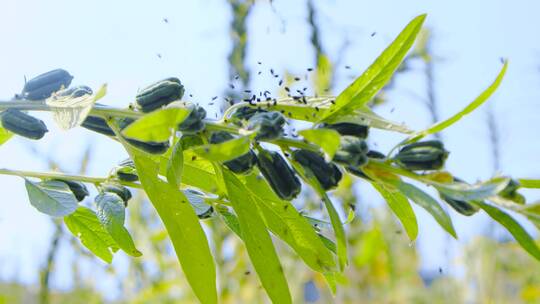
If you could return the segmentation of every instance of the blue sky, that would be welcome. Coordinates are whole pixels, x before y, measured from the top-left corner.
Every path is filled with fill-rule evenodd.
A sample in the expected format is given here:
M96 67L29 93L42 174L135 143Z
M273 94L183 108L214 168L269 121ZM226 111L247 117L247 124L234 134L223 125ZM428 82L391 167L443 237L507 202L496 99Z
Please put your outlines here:
M0 38L2 42L0 61L0 98L7 99L22 88L24 76L30 77L61 66L75 76L73 84L85 84L97 89L101 83L108 83L109 93L103 102L116 106L124 106L133 99L137 89L162 78L175 75L180 78L195 101L205 105L214 95L222 95L227 86L228 72L226 58L231 46L227 25L231 16L226 2L222 0L178 1L135 1L1 0L0 5ZM441 117L448 117L463 107L488 86L500 69L500 57L510 58L510 66L504 82L490 102L500 127L502 172L518 177L540 177L540 141L535 129L540 117L540 17L540 2L532 0L505 1L501 0L453 1L342 1L316 0L321 25L323 45L334 60L345 38L351 42L343 61L351 70L339 66L336 93L350 82L352 76L358 76L413 17L422 13L428 13L426 25L434 31L433 50L440 57L435 76ZM256 73L258 60L267 68L300 73L314 64L306 18L305 1L275 0L272 8L267 1L258 1L249 22L248 66ZM0 175L0 187L4 198L0 204L0 279L17 278L27 282L38 282L37 266L43 261L51 232L48 218L29 206L22 179ZM61 162L67 171L75 171L82 151L90 144L94 152L89 175L105 176L111 166L123 159L122 149L106 139L82 130L59 131L46 113L40 113L51 131L43 140L36 142L15 138L0 148L0 167L45 171L47 164L30 152L32 148ZM445 144L452 153L446 167L469 181L492 176L485 106L444 133ZM426 108L407 92L424 93L422 73L414 69L401 77L390 97L390 102L376 110L382 115L397 121L404 121L415 130L428 126L430 120ZM421 251L424 270L435 269L444 262L441 253L446 240L442 231L423 210L416 209L419 216L420 236L417 246ZM472 237L486 231L486 218L480 214L470 219L452 214L461 241L451 241L454 254ZM381 149L388 148L400 138L381 132L382 139L376 141ZM53 284L64 286L68 283L60 275ZM540 199L539 193L527 193L531 201ZM264 78L255 79L253 85L267 85ZM381 203L377 196L372 196L376 205Z

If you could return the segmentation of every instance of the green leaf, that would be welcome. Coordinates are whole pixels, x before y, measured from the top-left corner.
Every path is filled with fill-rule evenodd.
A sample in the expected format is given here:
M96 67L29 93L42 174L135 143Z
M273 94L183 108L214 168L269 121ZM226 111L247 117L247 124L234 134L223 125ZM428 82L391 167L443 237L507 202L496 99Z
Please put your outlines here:
M335 105L331 111L327 112L321 117L320 121L326 121L330 117L346 113L366 105L376 94L376 93L386 85L403 60L405 56L414 43L416 37L419 32L426 17L425 14L417 17L410 22L397 37L371 65L371 66L336 98Z
M157 110L143 116L131 124L122 131L122 134L127 137L141 141L149 141L160 142L167 141L177 126L187 118L191 110L176 103L172 103L166 108Z
M339 265L339 269L343 271L348 262L347 253L347 242L345 233L342 222L337 211L334 206L332 202L329 198L326 192L322 187L311 171L304 168L296 162L292 161L291 163L295 169L306 182L311 185L322 199L325 205L325 207L329 215L333 230L335 235L337 246L337 253Z
M235 214L231 213L228 209L224 208L220 208L219 210L218 208L218 214L219 212L220 216L229 229L235 233L240 239L242 239L242 235L240 225L238 219Z
M442 227L452 236L457 239L457 235L452 223L451 219L437 201L428 194L413 185L400 181L395 184L395 185L402 193L415 203L423 208L434 217L434 218L439 224Z
M283 270L271 239L262 219L256 203L250 195L245 194L249 192L244 185L231 173L227 170L223 170L223 177L230 201L236 214L237 214L242 234L242 239L246 246L251 261L264 287L273 303L292 303L291 296Z
M182 142L178 140L175 145L167 162L167 166L166 173L167 179L170 185L178 189L181 185L184 161Z
M497 177L490 180L471 185L464 183L442 184L437 183L433 185L438 191L456 200L467 201L483 200L496 195L508 185L510 178L502 177Z
M144 154L124 143L126 148L134 161L143 187L164 224L169 235L181 266L187 279L195 294L202 303L217 303L216 278L216 272L215 267L206 236L201 226L198 218L193 208L183 193L178 189L163 181L158 177L160 165Z
M534 240L518 222L506 213L495 207L485 203L481 202L472 202L475 204L486 212L488 215L507 229L521 246L531 255L538 260L540 260L540 250L536 244Z
M78 206L78 202L73 194L67 184L60 181L46 181L35 183L25 179L25 184L30 202L36 209L43 213L56 217L66 216L74 212Z
M336 265L334 257L321 240L308 220L300 214L290 202L280 199L272 190L268 184L264 179L257 178L257 175L253 174L245 177L245 186L252 198L256 202L268 228L274 234L284 241L303 259L305 263L315 271L322 272L335 271Z
M462 110L449 118L443 121L437 123L425 130L416 133L412 135L407 139L399 145L403 145L413 143L418 141L424 137L441 131L455 123L468 114L472 112L477 108L487 101L490 96L494 93L499 86L503 79L506 72L509 63L505 61L504 65L496 78L493 83L472 102L468 105Z
M97 93L93 95L84 95L79 97L61 96L54 94L46 100L46 104L52 109L53 117L55 121L61 129L67 130L81 125L88 115L96 102L106 94L107 84L103 84Z
M324 97L320 97L318 98L306 98L306 104L300 103L296 100L292 98L283 99L276 103L272 101L258 103L251 106L255 108L263 106L266 110L282 112L285 116L292 119L313 122L317 122L320 116L322 115L330 109L331 102L334 98Z
M414 212L406 196L402 194L395 189L390 189L382 183L373 182L372 184L375 189L381 194L400 221L405 229L409 237L412 241L416 239L418 232L418 227L416 217Z
M113 257L112 253L118 251L118 246L106 230L102 226L94 211L81 205L76 211L64 218L64 222L69 230L75 237L79 238L84 246L98 257L107 263L111 263Z
M297 132L307 140L307 141L317 145L327 154L330 159L332 159L335 153L339 149L340 143L340 136L338 132L331 129L327 129L322 128L318 129L308 129Z
M2 145L10 139L13 135L14 134L2 127L1 122L0 121L0 146Z
M186 190L182 191L190 203L193 207L197 216L201 216L208 215L212 210L212 206L207 203L202 195L203 194L199 195L194 192L190 190Z
M247 136L243 136L234 139L217 144L210 144L201 146L197 146L192 149L195 154L206 159L211 161L222 162L228 161L236 158L245 154L249 152L250 144L250 138Z
M521 187L524 188L533 188L540 189L540 179L518 179L519 182Z
M95 198L95 202L97 209L98 218L102 225L122 250L131 256L138 257L143 254L136 248L132 238L128 231L124 226L125 218L125 206L123 200L117 194L111 193L101 193Z
M397 123L386 119L380 116L367 107L365 106L359 108L348 114L329 117L325 122L332 123L339 123L346 122L360 124L368 126L374 128L392 131L407 134L413 133L413 131L403 124Z

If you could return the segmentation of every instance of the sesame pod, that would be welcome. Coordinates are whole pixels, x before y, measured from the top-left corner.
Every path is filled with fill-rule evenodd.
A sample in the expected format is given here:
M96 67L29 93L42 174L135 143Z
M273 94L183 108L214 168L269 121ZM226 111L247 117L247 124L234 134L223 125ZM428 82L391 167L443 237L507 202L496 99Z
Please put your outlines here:
M268 112L265 110L249 107L250 106L245 106L237 109L231 114L230 119L232 122L238 125L242 125L242 121L248 121L251 117L257 113L264 112Z
M204 144L202 139L200 136L192 134L185 134L181 136L182 147L185 151L186 150L196 146L199 146Z
M386 155L378 151L373 150L369 150L366 155L368 158L377 159L385 159L386 157Z
M301 191L301 184L295 173L290 167L282 156L276 152L263 150L259 152L257 159L257 164L262 174L268 182L274 191L281 199L288 200L294 199Z
M312 172L322 187L326 190L328 190L337 186L342 177L342 174L338 167L333 163L326 162L323 156L318 153L306 150L295 150L292 155L293 159L299 163L303 168L307 169Z
M479 209L474 205L468 202L460 200L456 200L441 193L440 192L440 196L442 200L443 200L456 211L461 214L466 216L470 216L476 213Z
M81 125L81 126L85 128L104 135L110 136L114 136L115 134L113 130L108 126L107 122L103 118L95 116L87 116Z
M106 184L101 187L102 192L107 192L117 194L123 200L126 207L127 207L128 202L132 197L130 190L122 185L118 184L114 184L110 183L112 184Z
M525 200L524 196L517 192L520 186L520 184L517 180L511 179L507 186L501 191L498 195L504 198L512 201L519 204L525 204Z
M83 183L76 181L67 180L59 179L52 179L55 181L59 181L64 183L67 184L71 191L79 202L83 200L84 200L85 197L89 195L89 192L87 188Z
M132 139L126 138L126 141L135 147L148 153L153 154L162 154L166 152L168 150L169 146L169 142L152 142L154 141L145 142Z
M248 121L247 130L257 130L257 134L255 139L260 140L271 140L275 139L279 137L283 134L283 127L285 123L285 118L281 113L274 111L270 112L262 112L254 114Z
M133 182L138 180L139 178L137 174L134 162L130 159L129 158L119 163L119 165L114 170L114 175L116 175L120 181Z
M362 170L362 169L355 167L351 166L347 166L346 168L347 172L348 172L356 176L367 180L371 180Z
M432 140L431 141L417 142L403 147L394 158L397 163L408 170L437 170L443 167L449 152L445 150L442 141Z
M22 92L23 98L30 100L38 100L45 99L51 96L55 92L63 88L69 87L73 78L68 72L62 69L56 69L34 77L26 82Z
M367 162L367 158L368 146L364 140L353 136L342 136L341 138L340 147L334 156L333 161L349 166L358 167L363 165Z
M368 137L369 127L364 125L354 123L342 122L344 123L327 124L323 124L321 127L323 128L332 129L336 131L341 135L353 136L364 139Z
M205 128L205 124L203 120L206 116L206 112L204 108L196 106L190 113L184 121L178 125L178 130L185 134L192 134L197 133L201 131Z
M253 167L256 163L256 155L251 149L249 152L234 159L223 163L228 169L235 173L240 174L246 174L250 172ZM230 133L222 131L218 131L220 132L215 132L211 134L210 141L211 144L216 144L224 142L230 140L234 138Z
M21 136L31 139L41 139L48 131L47 127L43 121L16 109L9 109L1 113L1 121L2 125L5 129L14 133Z
M146 113L155 110L183 97L185 89L178 78L172 77L157 82L143 89L137 94L136 99L137 104L141 111Z
M92 95L93 93L92 89L90 87L82 85L83 86L78 86L61 90L57 92L56 93L55 95L59 97L64 97L68 96L72 98L75 98L80 97L86 95Z

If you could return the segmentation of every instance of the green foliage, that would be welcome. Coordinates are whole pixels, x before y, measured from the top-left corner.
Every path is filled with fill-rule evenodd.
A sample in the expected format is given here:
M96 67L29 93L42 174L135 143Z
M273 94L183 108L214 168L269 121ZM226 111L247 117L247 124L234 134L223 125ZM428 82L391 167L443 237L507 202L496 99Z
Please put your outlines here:
M55 173L41 173L0 169L0 173L24 176L30 202L36 209L51 216L62 217L69 230L92 252L107 263L112 262L112 254L120 249L135 257L142 255L125 224L127 202L131 197L130 187L142 189L149 199L166 231L152 239L164 240L168 235L186 279L198 300L203 303L217 303L218 297L216 262L223 260L220 229L234 232L245 247L235 252L247 254L270 300L276 303L291 303L295 298L287 282L288 274L270 233L283 242L336 293L338 285L347 281L347 267L363 267L370 263L377 264L387 277L393 275L389 265L396 259L388 248L394 246L378 226L364 232L357 239L353 229L358 222L353 216L356 199L350 190L352 183L349 172L367 182L380 193L411 239L415 240L418 233L418 222L410 201L424 208L448 234L457 238L451 219L436 199L408 180L434 187L451 206L472 206L470 210L460 210L468 216L480 208L507 229L527 252L540 261L540 249L521 225L501 209L520 213L540 227L540 213L537 204L527 204L518 192L520 187L539 188L539 180L497 177L470 185L441 170L448 153L439 141L417 141L448 127L483 104L499 86L507 68L507 61L492 85L463 110L423 131L415 132L403 125L392 122L373 112L368 106L401 65L421 29L425 14L412 20L366 71L337 96L289 98L231 106L219 121L206 120L206 109L178 100L185 91L178 78L169 78L144 89L137 97L138 107L119 109L95 104L105 93L105 85L94 96L87 90L68 89L67 93L54 94L40 109L51 110L60 127L69 128L79 125L107 136L123 145L130 157L125 164L115 168L109 176L101 178ZM404 145L394 156L391 150L387 155L368 149L369 127L408 135L394 149ZM101 192L94 200L97 213L78 204L84 197L68 184L76 181L92 184ZM313 189L304 193L317 197L301 211L291 201L300 194L303 182ZM321 53L318 57L318 86L328 86L332 78L319 74L325 69L331 69L331 61ZM302 138L283 134L287 118L307 122L298 133ZM216 259L212 254L201 220L211 226ZM0 132L0 144L9 139L12 133L2 128ZM169 290L174 283L166 282L151 288ZM340 212L347 213L345 206L351 206L346 221L341 220ZM32 110L33 103L21 100L26 109ZM325 210L310 213L322 202ZM53 87L39 79L37 86ZM56 86L60 80L44 77ZM333 201L336 196L343 202L342 206ZM38 178L40 182L31 182L27 177ZM346 236L346 224L353 231ZM396 299L380 297L392 303Z

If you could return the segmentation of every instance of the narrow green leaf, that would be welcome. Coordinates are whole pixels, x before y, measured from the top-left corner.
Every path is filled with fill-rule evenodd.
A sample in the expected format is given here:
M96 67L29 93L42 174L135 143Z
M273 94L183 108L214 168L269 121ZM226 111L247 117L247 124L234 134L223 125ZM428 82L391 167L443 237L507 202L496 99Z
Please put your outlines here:
M403 145L413 143L418 141L426 136L439 132L450 126L455 123L468 114L472 112L477 108L487 101L490 96L494 93L499 86L503 79L506 72L509 63L505 61L504 65L496 78L493 83L474 100L462 110L449 118L443 121L437 123L425 130L416 133L412 135L400 144Z
M333 98L323 97L318 98L306 98L306 104L300 103L293 98L281 100L277 103L272 102L274 101L263 102L252 105L253 108L264 106L265 109L272 111L279 111L289 118L297 120L312 122L317 122L321 116L329 110L332 104Z
M4 128L3 127L0 121L0 146L2 145L10 139L13 135L14 134ZM1 116L1 112L0 114Z
M257 175L253 174L245 177L245 186L256 203L270 231L284 241L302 258L305 263L315 271L322 272L335 271L336 265L334 257L318 236L314 229L306 218L302 216L290 202L282 200L274 193L268 184L264 179L257 178Z
M540 189L540 179L518 179L519 182L521 187L524 188L533 188Z
M176 188L180 187L182 181L182 177L184 161L182 142L178 140L175 145L168 160L167 165L166 174L169 184Z
M439 224L442 227L452 236L457 239L457 235L452 223L451 219L437 201L428 194L413 185L400 181L395 184L395 185L401 192L411 200L423 208L429 213L433 216L433 217Z
M132 238L128 231L124 226L125 218L125 206L123 200L117 194L111 193L101 193L95 198L95 202L97 209L98 218L102 225L122 250L131 256L138 257L143 254L136 248Z
M68 186L68 185L60 181L46 181L35 183L25 179L25 184L30 202L35 208L41 212L56 217L65 216L74 212L78 206L78 202Z
M442 184L438 183L433 184L436 189L440 192L456 200L466 201L483 200L495 196L507 186L511 178L501 177L497 177L490 180L470 185L465 183Z
M106 230L102 226L94 211L81 205L76 211L64 218L64 222L69 230L75 237L79 238L84 246L98 257L107 263L111 263L113 257L112 253L118 251L118 246Z
M295 169L306 182L311 185L322 199L328 212L335 236L337 245L337 253L339 265L339 269L343 271L348 262L347 251L347 242L345 233L342 222L337 211L334 206L332 202L328 196L326 192L319 183L312 172L308 171L296 162L292 161L291 163Z
M405 56L414 43L415 39L419 32L426 17L425 14L417 17L410 22L397 37L371 65L371 66L336 98L335 105L332 110L327 112L321 117L320 121L325 121L331 116L343 114L363 106L376 95L376 93L386 85L403 60Z
M488 215L507 229L521 246L531 255L538 260L540 260L540 250L534 240L520 224L514 219L509 215L501 210L491 205L481 202L474 202L477 206L484 210Z
M125 146L135 163L139 177L144 189L163 222L172 242L180 264L189 283L199 300L203 303L217 303L216 276L215 267L206 236L201 226L198 218L193 208L183 193L178 189L163 181L158 177L159 169L159 164L154 161L143 153L126 145Z
M243 136L238 138L237 138L217 144L211 144L200 146L195 147L192 149L195 154L206 159L211 161L222 162L231 160L243 155L249 152L250 144L250 138L247 136Z
M418 227L416 217L414 212L406 196L402 194L398 191L394 189L389 189L384 184L373 182L372 184L375 189L381 194L400 221L405 229L409 237L412 241L416 239L418 232Z
M223 177L230 201L236 214L237 214L242 234L242 238L246 246L249 256L262 284L273 303L292 303L291 295L287 283L282 267L269 234L261 217L256 203L250 195L245 194L249 192L244 185L231 173L227 170L223 170Z
M218 214L219 212L220 216L229 229L235 233L240 239L242 239L242 235L240 225L237 216L229 211L230 210L218 209Z
M327 154L330 159L332 159L335 153L339 149L340 143L340 136L338 132L332 129L327 129L322 128L318 129L307 129L297 132L307 140L307 141L317 145Z
M160 142L167 141L177 127L190 113L190 109L173 103L166 108L154 111L141 117L123 130L122 133L126 137L142 141L149 141Z

